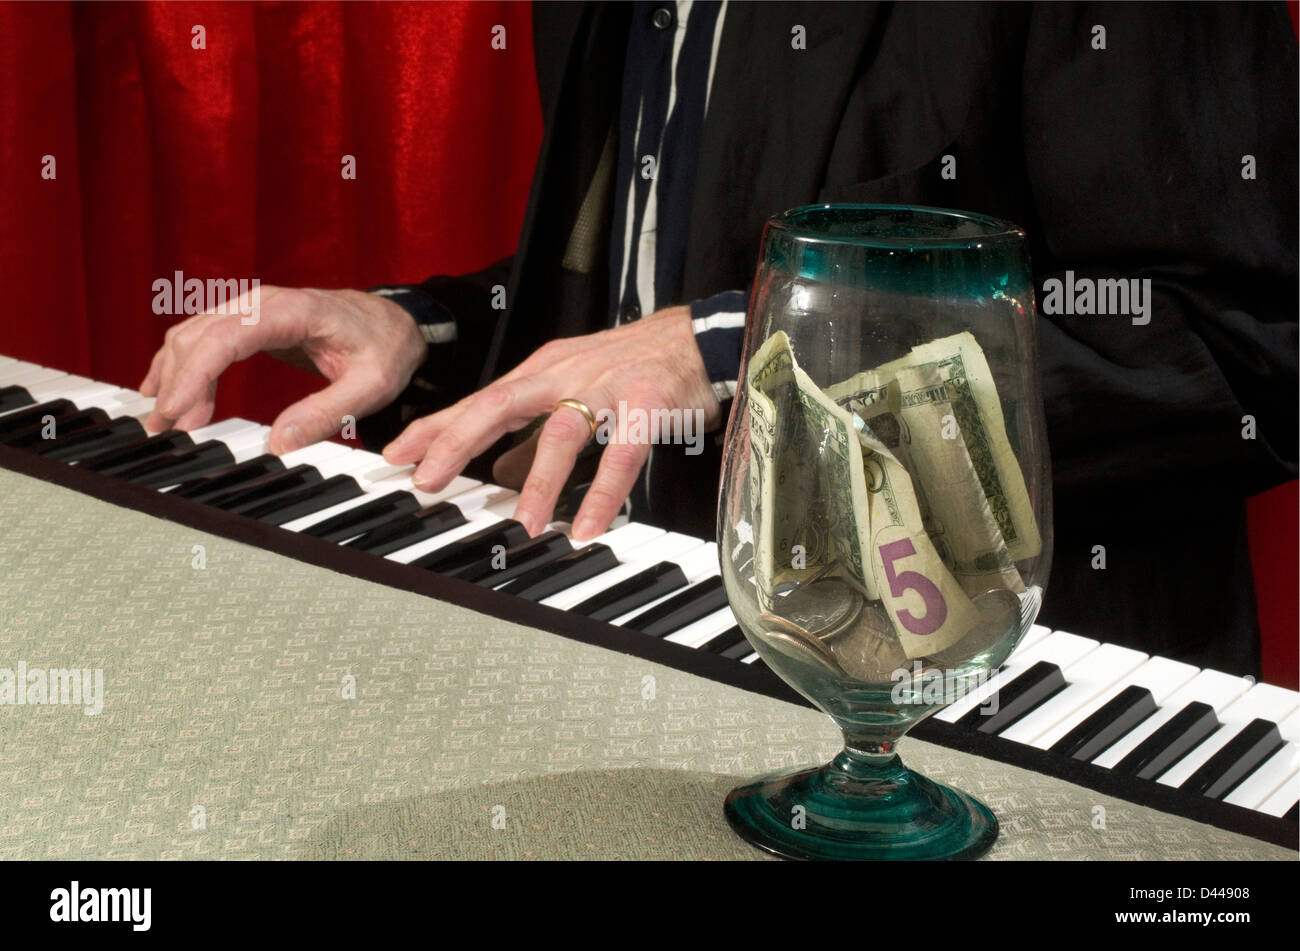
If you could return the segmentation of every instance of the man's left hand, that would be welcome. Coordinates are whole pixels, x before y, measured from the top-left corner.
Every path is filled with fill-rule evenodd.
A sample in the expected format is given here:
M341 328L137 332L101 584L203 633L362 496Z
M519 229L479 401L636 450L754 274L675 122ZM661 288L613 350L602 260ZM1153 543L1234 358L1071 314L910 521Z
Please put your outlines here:
M514 517L534 536L545 528L580 452L592 436L590 424L580 411L565 406L551 413L559 400L569 398L582 402L600 418L610 418L623 404L628 411L702 410L707 431L720 423L720 405L712 389L694 337L688 306L660 309L641 320L587 336L551 340L499 380L446 409L415 421L383 451L390 464L419 463L414 475L415 487L432 493L443 489L474 457L490 448L502 435L522 429L541 416L551 414L533 437L501 456L494 465L494 477L505 486L523 485ZM649 439L642 444L611 442L604 448L596 475L573 524L573 537L581 542L604 532L621 510L650 452Z

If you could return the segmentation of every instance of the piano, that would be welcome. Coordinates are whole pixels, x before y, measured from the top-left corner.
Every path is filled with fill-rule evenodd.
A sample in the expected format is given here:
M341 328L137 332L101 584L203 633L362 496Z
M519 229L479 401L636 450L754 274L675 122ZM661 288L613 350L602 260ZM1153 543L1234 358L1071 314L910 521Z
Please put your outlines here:
M135 391L0 355L0 466L295 558L676 667L720 682L798 703L807 703L767 669L744 638L728 605L720 577L716 543L626 520L590 543L574 543L562 519L533 539L512 518L515 492L461 476L435 495L414 489L410 467L390 466L377 454L327 441L276 458L264 449L269 426L231 418L188 432L147 433L143 424L154 402ZM1137 803L1294 848L1300 799L1300 692L1106 643L1097 638L1035 625L1000 670L976 692L939 711L911 731L924 740L1028 768ZM976 709L998 690L1000 714L986 717Z

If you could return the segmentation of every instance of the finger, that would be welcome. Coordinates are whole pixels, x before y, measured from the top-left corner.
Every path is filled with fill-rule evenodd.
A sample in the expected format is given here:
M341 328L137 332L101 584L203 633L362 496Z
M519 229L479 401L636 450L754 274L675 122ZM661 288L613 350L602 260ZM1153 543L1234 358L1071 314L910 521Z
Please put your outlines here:
M159 411L158 403L169 381L173 375L173 368L176 361L174 347L169 343L160 351L159 372L159 378L155 393L155 402L154 407L145 422L145 429L150 432L160 432L171 428L174 420Z
M556 384L544 377L530 377L507 383L497 382L468 398L460 414L433 440L413 477L416 487L428 492L440 491L475 457L490 447L504 434L520 429L554 405L554 391Z
M174 424L174 428L185 431L189 431L206 425L211 421L215 408L216 383L214 381L208 389L203 398L183 414Z
M493 478L497 484L514 489L522 488L535 456L540 428L525 441L502 454L493 464Z
M345 414L358 419L374 408L383 392L384 383L363 372L351 372L346 374L330 385L286 408L275 420L268 438L268 451L277 454L283 454L326 439L338 432L343 426Z
M137 389L142 396L148 397L156 395L161 369L165 347L160 347L152 358L150 367L144 379Z
M440 432L453 423L455 419L463 410L462 404L458 403L443 410L416 420L411 423L393 440L383 449L382 454L387 462L394 465L405 465L418 462L423 459L430 445Z
M561 407L547 419L539 432L534 460L520 495L514 516L534 536L542 531L551 518L560 492L573 468L577 456L589 439L590 429L588 422L582 414L572 408Z
M609 444L602 453L596 476L586 494L573 525L573 538L578 541L586 541L606 531L621 511L636 482L650 452L649 441L632 443L622 442Z
M215 315L180 334L175 338L172 349L175 353L171 372L165 366L156 406L157 414L176 421L202 399L223 371L233 363L255 353L260 347L259 325L245 327L225 317Z

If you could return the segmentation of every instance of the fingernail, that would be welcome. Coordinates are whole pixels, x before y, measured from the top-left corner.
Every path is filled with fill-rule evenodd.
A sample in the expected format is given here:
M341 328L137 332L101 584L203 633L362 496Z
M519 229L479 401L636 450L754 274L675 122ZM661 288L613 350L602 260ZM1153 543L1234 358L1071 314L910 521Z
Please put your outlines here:
M582 541L599 534L595 520L591 517L583 516L576 520L573 526L574 535L576 539Z
M282 452L290 452L302 447L305 443L300 428L295 425L290 425L285 428L281 435L280 439Z
M417 468L413 476L413 481L417 488L428 491L434 483L435 478L438 474L436 465L424 464Z

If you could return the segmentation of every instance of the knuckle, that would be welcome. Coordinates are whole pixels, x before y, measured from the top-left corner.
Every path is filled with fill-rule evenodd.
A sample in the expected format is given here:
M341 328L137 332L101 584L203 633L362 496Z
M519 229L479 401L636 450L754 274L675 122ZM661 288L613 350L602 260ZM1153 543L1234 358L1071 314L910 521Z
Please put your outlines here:
M640 408L664 408L672 405L672 400L667 390L660 381L647 379L636 381L629 389L628 396L630 405Z
M480 410L495 414L507 414L515 400L515 393L512 387L502 384L496 384L487 387L478 394L477 403Z
M164 347L171 346L174 344L181 328L188 324L188 320L173 324L166 328L164 335Z
M464 454L466 447L466 439L455 430L448 430L439 436L430 447L430 455L442 455L458 457Z
M520 494L522 500L526 503L539 503L548 501L556 496L559 488L554 480L544 474L530 473L525 482Z
M610 471L619 475L626 475L638 472L642 464L642 455L639 447L628 443L611 443L603 452L602 464Z
M560 359L566 352L566 346L562 339L557 338L545 342L535 351L535 355L540 358L545 362L551 362Z

